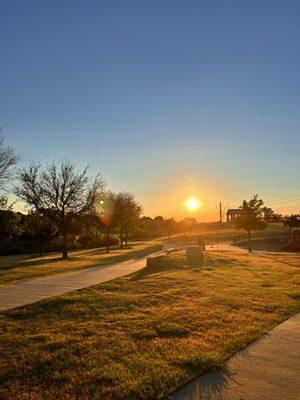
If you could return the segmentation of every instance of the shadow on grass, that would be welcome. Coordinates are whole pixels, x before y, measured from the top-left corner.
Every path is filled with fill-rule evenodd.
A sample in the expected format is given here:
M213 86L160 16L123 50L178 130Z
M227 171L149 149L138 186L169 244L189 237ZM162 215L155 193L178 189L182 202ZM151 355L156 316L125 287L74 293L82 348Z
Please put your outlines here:
M88 250L81 253L81 251L78 255L73 253L68 259L64 260L61 256L48 258L41 258L37 255L35 260L32 255L30 258L17 261L11 262L4 266L0 267L1 270L6 270L14 268L31 267L38 266L42 266L60 261L73 262L81 262L86 260L86 256L93 256L105 254L105 250L100 248L96 249ZM112 255L112 253L108 253L107 256L89 263L83 266L79 266L78 269L90 268L103 265L117 261L120 262L125 261L131 259L135 260L155 251L159 251L162 247L159 245L153 245L143 249L139 249L121 254ZM124 251L129 249L124 248ZM119 247L117 250L121 250ZM59 265L57 268L59 269ZM77 269L76 267L73 269Z
M294 267L300 267L300 261L298 265L296 264L291 263L287 261L282 260L278 257L273 257L264 253L256 253L254 252L255 255L263 257L269 259L273 261L275 261ZM280 256L280 253L277 255ZM298 253L299 255L300 258L300 253ZM295 254L293 253L292 253L290 254Z
M235 374L225 367L220 368L222 369L208 373L207 373L183 386L183 387L176 392L163 399L176 400L178 399L183 400L194 399L192 400L215 399L222 399L224 390L229 386L229 383L232 379L237 385L241 385L235 380L234 376Z
M25 260L16 261L5 266L1 266L1 270L5 270L15 268L29 267L45 265L51 263L52 263L63 260L62 257L49 258L41 259L40 258L36 259L32 259L32 257L29 258L31 259Z
M166 257L165 261L161 262L157 265L152 267L146 267L138 271L131 277L131 281L136 281L161 272L165 272L173 270L184 270L189 268L189 266L188 266L182 262L176 261L178 260L173 260L172 258Z
M144 268L140 270L133 275L131 279L133 281L145 278L152 275L157 273L164 272L180 270L182 271L187 270L191 270L194 272L201 272L205 271L214 270L218 268L234 266L240 266L240 261L232 259L216 258L209 254L205 254L203 259L194 259L187 260L185 254L178 255L176 254L174 258L173 252L169 255L166 255L164 260L160 261L159 264Z

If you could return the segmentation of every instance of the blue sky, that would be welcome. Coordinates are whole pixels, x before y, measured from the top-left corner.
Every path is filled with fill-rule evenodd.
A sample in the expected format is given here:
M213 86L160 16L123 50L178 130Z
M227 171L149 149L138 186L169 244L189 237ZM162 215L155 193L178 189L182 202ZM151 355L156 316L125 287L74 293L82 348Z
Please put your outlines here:
M149 215L183 216L182 201L189 195L199 196L205 205L199 215L200 219L215 219L215 203L220 200L234 207L254 193L259 193L267 203L282 212L299 211L300 187L300 0L276 0L136 1L75 1L8 1L0 0L0 122L4 128L7 141L16 148L26 166L33 160L45 162L66 157L80 165L90 164L92 172L101 171L112 189L135 191Z

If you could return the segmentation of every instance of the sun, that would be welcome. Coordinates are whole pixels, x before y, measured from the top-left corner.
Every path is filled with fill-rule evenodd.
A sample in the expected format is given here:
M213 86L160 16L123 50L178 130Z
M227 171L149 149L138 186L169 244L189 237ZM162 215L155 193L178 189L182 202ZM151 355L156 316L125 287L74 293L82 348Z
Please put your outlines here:
M196 198L190 198L186 200L185 204L187 208L187 209L192 210L196 210L201 206L201 202Z

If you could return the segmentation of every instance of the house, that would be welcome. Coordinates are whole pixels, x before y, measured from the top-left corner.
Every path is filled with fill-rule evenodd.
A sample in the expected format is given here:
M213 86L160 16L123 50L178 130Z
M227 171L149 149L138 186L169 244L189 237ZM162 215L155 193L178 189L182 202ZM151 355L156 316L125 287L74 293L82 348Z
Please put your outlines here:
M239 216L240 215L242 210L241 209L241 208L237 209L228 209L226 214L227 218L227 223L232 222L236 221L236 220Z

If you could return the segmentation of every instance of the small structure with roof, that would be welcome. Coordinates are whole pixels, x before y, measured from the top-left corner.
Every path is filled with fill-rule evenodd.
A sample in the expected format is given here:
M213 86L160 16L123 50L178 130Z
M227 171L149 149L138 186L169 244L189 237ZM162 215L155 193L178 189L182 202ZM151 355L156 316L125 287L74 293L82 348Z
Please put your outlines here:
M239 216L240 215L242 210L240 209L242 208L237 208L239 209L228 209L226 214L227 218L227 223L236 221Z

